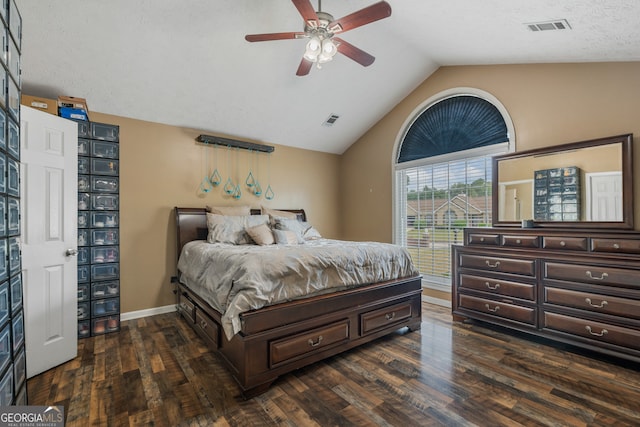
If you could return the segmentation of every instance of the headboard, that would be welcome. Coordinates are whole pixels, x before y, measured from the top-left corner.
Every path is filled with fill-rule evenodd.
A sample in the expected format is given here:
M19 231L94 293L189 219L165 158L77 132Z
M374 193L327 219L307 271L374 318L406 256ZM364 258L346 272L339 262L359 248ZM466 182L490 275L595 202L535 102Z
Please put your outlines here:
M206 240L208 233L206 215L206 208L201 208L175 207L176 222L177 230L177 257L179 257L183 247L187 243L194 240ZM302 209L279 209L288 212L296 213L299 220L306 221L306 212ZM251 215L259 215L262 211L259 209L251 209Z

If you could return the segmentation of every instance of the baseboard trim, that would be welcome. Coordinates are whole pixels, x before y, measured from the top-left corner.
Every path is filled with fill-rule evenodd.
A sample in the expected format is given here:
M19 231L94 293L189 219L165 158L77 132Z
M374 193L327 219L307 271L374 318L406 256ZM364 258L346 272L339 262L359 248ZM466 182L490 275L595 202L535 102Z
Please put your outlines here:
M121 321L126 321L155 315L168 313L176 311L176 304L170 305L135 311L123 313L121 313L120 317Z
M422 301L445 307L451 308L451 302L452 301L443 299L435 298L430 296L422 295Z

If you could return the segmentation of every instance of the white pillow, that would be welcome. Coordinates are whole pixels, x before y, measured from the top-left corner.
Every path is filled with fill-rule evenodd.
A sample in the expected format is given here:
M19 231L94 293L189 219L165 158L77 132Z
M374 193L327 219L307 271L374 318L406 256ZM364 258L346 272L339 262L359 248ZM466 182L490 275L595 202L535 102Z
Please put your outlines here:
M252 227L247 228L246 231L255 243L259 245L271 245L275 243L274 236L270 227L266 224L259 224L259 225Z
M221 215L234 216L238 216L249 215L251 214L250 210L250 206L206 206L206 211L210 213Z
M289 244L293 245L297 244L304 243L294 231L288 230L282 230L274 229L273 232L276 244Z
M253 241L246 231L247 228L253 227L262 224L268 224L269 218L267 215L243 215L239 216L223 215L207 213L207 218L208 236L207 241L210 243L226 243L238 245L247 244L253 244Z

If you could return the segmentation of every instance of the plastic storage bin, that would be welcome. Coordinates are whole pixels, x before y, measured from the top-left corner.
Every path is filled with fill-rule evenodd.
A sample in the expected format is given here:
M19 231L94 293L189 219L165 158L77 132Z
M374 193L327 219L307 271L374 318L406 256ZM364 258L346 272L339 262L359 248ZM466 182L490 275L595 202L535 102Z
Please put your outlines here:
M8 171L7 180L7 192L8 194L16 197L20 197L19 172L19 163L9 157L7 160Z
M11 338L10 333L12 325L8 324L3 327L0 333L0 373L8 365L11 359Z
M24 330L23 313L21 312L15 316L12 320L12 325L13 351L14 355L20 348L24 343Z
M90 303L88 302L79 302L77 308L77 314L78 320L82 320L91 318L90 317Z
M117 245L119 242L119 230L115 229L91 229L91 245L95 245L99 246L106 245Z
M89 226L89 212L87 211L78 211L78 220L77 224L79 228L85 228Z
M87 229L78 229L77 234L78 234L77 241L78 246L87 246L89 243L89 233Z
M91 143L91 156L101 158L118 159L119 155L119 145L116 143L103 141L99 141L93 140Z
M78 191L81 192L86 192L90 191L90 177L87 175L78 175Z
M91 227L96 228L111 228L119 226L119 212L99 212L91 212L90 223Z
M78 173L81 174L86 174L90 173L90 163L89 158L85 157L78 157Z
M90 299L89 286L89 284L80 284L78 285L77 298L78 302L82 302L87 301Z
M91 266L91 274L92 280L104 280L119 279L119 264L97 264Z
M119 190L119 181L118 177L108 176L91 176L91 191L96 192L117 193Z
M91 333L90 326L90 321L88 320L83 320L78 322L78 338L82 338L90 336L90 331Z
M109 246L105 247L91 247L91 263L110 263L119 262L119 248L116 246Z
M23 296L21 275L17 275L11 278L9 287L10 287L11 312L16 313L22 306L23 300Z
M7 200L7 229L8 235L20 235L20 200L10 197Z
M119 199L118 195L110 194L91 194L91 209L100 210L119 210Z
M26 365L25 350L23 349L16 357L14 360L14 374L15 390L17 390L23 385L26 378Z
M7 188L6 184L7 164L7 160L5 154L4 154L0 152L0 191L1 193L5 193Z
M78 275L77 279L78 283L82 283L87 282L89 281L90 267L87 265L77 266Z
M86 139L80 138L78 138L78 155L81 156L86 156L90 154L91 141Z
M91 294L92 298L98 299L119 296L119 280L111 280L113 281L95 282L91 284Z
M7 239L0 239L0 280L3 280L7 278L9 274L8 259L7 255L8 253L8 244Z
M116 296L116 298L109 298L93 301L92 302L92 316L97 317L115 314L119 313L119 300Z
M76 121L78 125L78 137L81 138L86 138L90 137L90 135L89 122L83 121Z
M0 406L8 406L12 403L13 397L13 368L9 368L0 381Z
M6 211L6 199L4 196L0 196L0 237L3 237L7 235Z
M118 142L119 138L119 126L110 124L91 122L90 125L90 130L91 138L105 141Z
M9 289L8 282L4 281L0 286L0 325L2 325L9 319L10 313Z
M19 127L17 123L12 119L8 117L7 145L7 149L8 153L18 160L20 159L20 140Z
M20 245L18 237L13 237L8 239L9 263L9 272L11 276L20 272L21 262Z
M114 176L119 174L119 161L114 159L91 158L91 174L104 175L112 175Z
M90 258L90 248L86 247L80 247L82 248L78 248L78 250L77 261L78 265L87 264L89 264Z

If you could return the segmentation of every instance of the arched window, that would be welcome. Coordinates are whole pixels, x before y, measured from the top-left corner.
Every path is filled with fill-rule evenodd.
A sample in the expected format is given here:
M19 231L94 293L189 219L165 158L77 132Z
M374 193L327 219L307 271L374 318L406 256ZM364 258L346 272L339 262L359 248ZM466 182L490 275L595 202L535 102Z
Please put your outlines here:
M424 286L443 291L450 291L451 270L450 266L451 244L459 243L463 228L469 226L486 226L491 224L491 200L492 156L513 150L513 126L506 110L499 101L489 94L479 90L466 88L448 91L431 98L416 110L406 122L397 140L394 155L394 242L406 247L423 276ZM429 235L429 239L417 239L416 235L425 233ZM407 211L411 216L411 221L407 221ZM418 230L414 224L422 224Z

